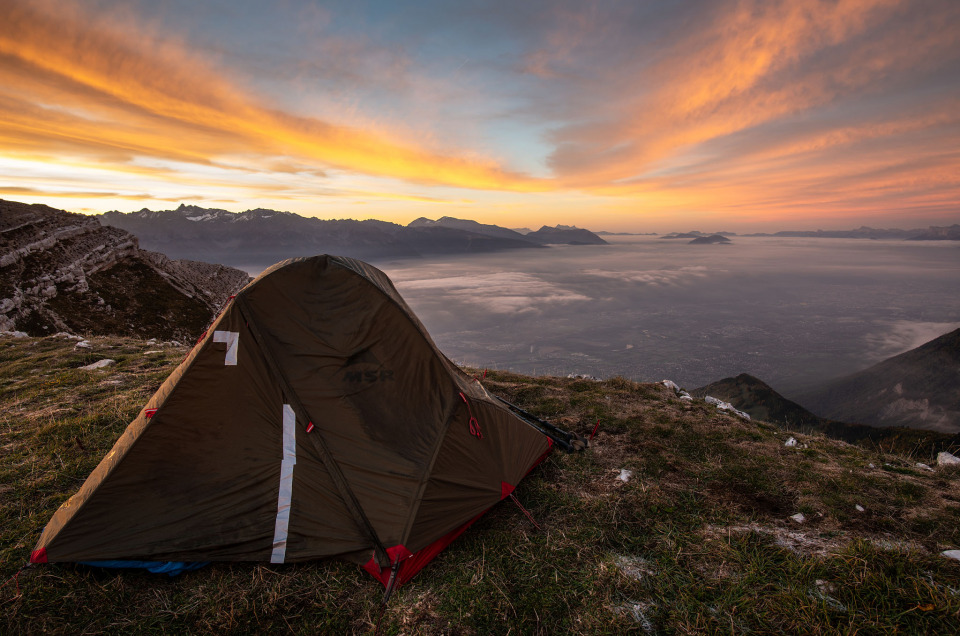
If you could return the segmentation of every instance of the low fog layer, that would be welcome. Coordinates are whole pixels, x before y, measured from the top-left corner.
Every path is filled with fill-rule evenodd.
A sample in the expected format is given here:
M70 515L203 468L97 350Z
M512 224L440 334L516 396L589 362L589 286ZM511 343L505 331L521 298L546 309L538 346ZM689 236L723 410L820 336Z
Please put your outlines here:
M742 371L759 376L788 394L827 378L849 373L928 341L960 325L960 245L856 240L737 238L732 245L689 245L660 238L619 238L609 247L571 246L533 253L499 254L451 260L382 265L446 354L457 362L543 374L621 375L638 380L672 379L692 388Z
M735 238L731 245L696 245L648 237L610 237L610 246L572 246L465 257L380 263L441 348L452 360L476 366L555 375L575 373L606 377L617 375L647 381L669 378L689 388L743 372L758 376L788 395L830 378L850 373L909 349L960 326L960 244L829 239Z

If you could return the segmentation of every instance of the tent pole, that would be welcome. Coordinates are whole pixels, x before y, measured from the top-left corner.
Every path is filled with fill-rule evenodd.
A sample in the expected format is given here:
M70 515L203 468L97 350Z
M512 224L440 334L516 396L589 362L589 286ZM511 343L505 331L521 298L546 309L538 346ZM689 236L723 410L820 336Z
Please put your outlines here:
M567 452L582 451L589 445L588 441L582 437L574 433L565 431L554 425L541 419L519 407L498 396L494 396L498 400L505 405L513 412L551 439Z

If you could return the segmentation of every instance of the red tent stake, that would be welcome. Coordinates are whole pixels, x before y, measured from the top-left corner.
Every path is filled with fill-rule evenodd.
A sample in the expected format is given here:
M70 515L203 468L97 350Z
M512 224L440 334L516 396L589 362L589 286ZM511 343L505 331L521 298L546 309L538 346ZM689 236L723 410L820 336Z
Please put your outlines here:
M597 432L599 428L600 423L598 418L595 426L588 440L592 440Z

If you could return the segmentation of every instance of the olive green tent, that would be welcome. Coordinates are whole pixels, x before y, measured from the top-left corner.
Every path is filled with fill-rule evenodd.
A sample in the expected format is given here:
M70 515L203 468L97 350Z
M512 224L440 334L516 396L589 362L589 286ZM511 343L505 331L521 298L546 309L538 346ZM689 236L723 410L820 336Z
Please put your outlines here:
M234 298L189 355L169 377L74 496L59 509L47 525L32 556L33 562L170 561L266 561L280 563L336 556L359 562L381 581L404 582L515 486L549 452L553 440L530 419L518 416L442 355L384 273L367 264L344 257L319 256L287 260L265 271Z

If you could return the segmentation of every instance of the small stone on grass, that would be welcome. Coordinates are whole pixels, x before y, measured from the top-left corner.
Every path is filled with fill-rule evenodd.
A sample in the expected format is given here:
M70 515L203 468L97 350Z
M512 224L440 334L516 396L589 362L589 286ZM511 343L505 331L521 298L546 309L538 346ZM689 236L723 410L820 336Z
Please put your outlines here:
M949 452L943 451L938 454L937 458L937 462L938 466L953 465L960 465L960 459Z
M115 363L115 360L109 359L103 359L88 365L79 368L82 370L90 371L104 368L109 366Z

